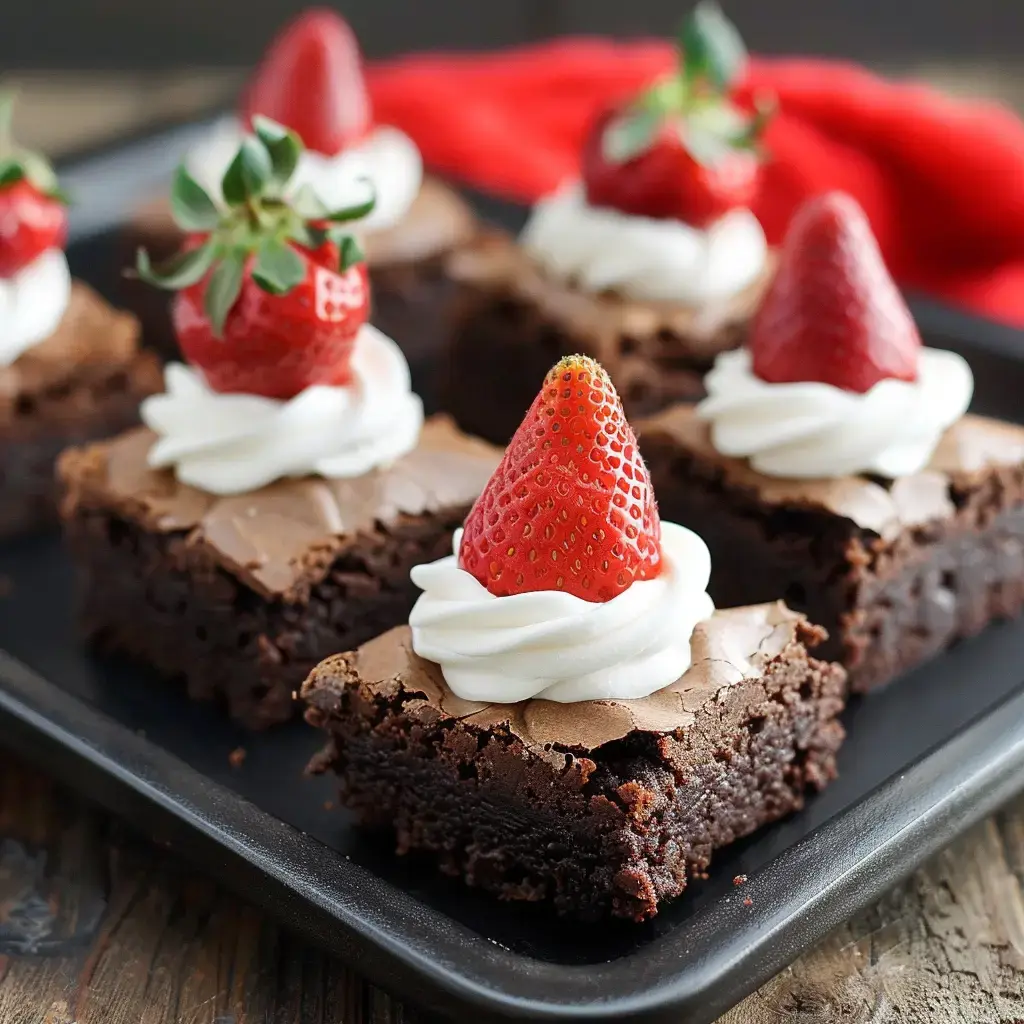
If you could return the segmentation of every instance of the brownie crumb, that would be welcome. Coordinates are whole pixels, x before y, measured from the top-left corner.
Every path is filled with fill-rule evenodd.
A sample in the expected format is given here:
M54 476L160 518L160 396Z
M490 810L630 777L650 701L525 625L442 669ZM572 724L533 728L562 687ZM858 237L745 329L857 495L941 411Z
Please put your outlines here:
M13 593L14 587L14 582L9 576L0 575L0 600L8 597Z
M747 882L747 875L743 874L739 874L733 877L733 886L739 886Z
M335 805L333 801L329 800L325 800L323 804L323 809L328 812L333 810Z
M239 768L243 763L247 755L247 750L243 747L239 747L230 752L228 760L230 764L233 768Z

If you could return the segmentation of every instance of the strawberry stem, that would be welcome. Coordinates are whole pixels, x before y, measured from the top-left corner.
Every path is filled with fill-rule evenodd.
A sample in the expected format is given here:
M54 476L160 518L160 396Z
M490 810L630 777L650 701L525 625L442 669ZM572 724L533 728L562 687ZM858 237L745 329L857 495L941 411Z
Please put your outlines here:
M226 319L241 290L241 282L248 266L255 284L273 296L287 294L302 281L302 260L294 245L316 250L329 241L339 248L338 270L344 271L364 257L342 224L365 217L375 206L373 188L365 201L341 210L329 210L310 189L304 187L285 199L303 149L297 134L262 116L254 119L254 133L246 137L224 175L221 188L228 208L223 212L183 166L178 169L172 187L171 206L175 221L184 231L205 233L204 243L155 268L144 249L139 251L136 262L137 276L159 288L174 290L190 287L207 278L203 301L215 335L221 336Z
M773 110L760 106L753 116L741 111L730 102L729 93L746 68L747 52L738 32L712 0L701 0L685 20L678 34L679 61L677 69L648 88L623 115L610 123L603 139L605 158L611 163L622 163L640 156L653 145L666 121L676 121L680 139L697 162L711 166L734 149L756 150L758 140Z

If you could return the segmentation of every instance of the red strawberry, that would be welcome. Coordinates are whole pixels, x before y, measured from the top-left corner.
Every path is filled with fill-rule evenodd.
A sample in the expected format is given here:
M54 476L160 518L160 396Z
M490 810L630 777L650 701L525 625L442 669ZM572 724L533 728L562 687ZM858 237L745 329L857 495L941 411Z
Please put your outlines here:
M242 113L243 122L248 126L254 115L263 115L295 131L308 149L333 156L364 138L372 126L372 113L362 69L362 59L358 43L347 23L334 10L310 9L289 24L271 45L244 98Z
M664 120L647 148L631 159L620 163L609 161L605 142L609 126L626 115L610 110L599 118L585 145L582 157L582 171L588 203L593 206L612 208L631 215L662 219L676 219L698 227L706 227L733 209L749 207L756 196L760 182L761 165L758 156L751 149L737 148L725 149L717 161L701 164L686 146L686 125L676 120Z
M246 393L287 400L313 384L337 385L349 382L351 356L359 330L368 318L370 291L365 263L358 263L339 273L338 248L329 241L312 253L295 246L304 266L304 279L283 296L265 292L251 277L255 257L249 258L239 296L228 313L221 337L215 334L204 306L208 277L178 293L173 306L173 321L181 351L190 363L201 368L208 384L216 391Z
M700 3L683 25L680 35L680 66L676 74L654 85L623 108L606 111L596 121L584 145L581 163L588 204L612 208L628 214L661 219L676 219L702 228L731 210L751 205L760 184L760 161L756 143L767 119L765 113L745 114L731 104L728 93L745 68L746 54L738 34L713 3Z
M59 200L43 193L29 180L24 178L0 188L0 277L10 277L29 265L46 250L56 247L63 248L66 239L67 217L64 204Z
M561 590L591 602L607 602L637 581L657 577L661 570L660 521L650 479L615 388L604 369L590 357L576 355L563 358L548 374L540 392L511 441L500 464L466 519L459 555L461 566L497 597L543 590Z
M370 296L366 265L355 241L346 234L342 222L364 216L372 209L373 200L359 207L332 212L325 209L311 192L300 190L291 202L284 199L303 147L295 134L257 115L254 135L246 138L220 183L227 208L223 213L183 167L178 169L172 193L172 209L180 228L192 232L184 251L164 268L154 269L144 251L139 252L138 274L157 286L179 291L174 304L174 322L182 352L215 390L287 399L315 384L341 384L350 380L350 360L358 332L368 318Z
M64 246L67 230L65 200L60 191L53 171L45 159L37 154L16 148L9 133L13 109L12 96L0 95L0 278L13 276L50 248Z
M750 340L754 374L768 382L823 382L848 391L863 393L884 379L916 380L921 339L911 313L888 272L864 212L853 198L838 191L809 200L794 216L782 246L776 275L754 320Z

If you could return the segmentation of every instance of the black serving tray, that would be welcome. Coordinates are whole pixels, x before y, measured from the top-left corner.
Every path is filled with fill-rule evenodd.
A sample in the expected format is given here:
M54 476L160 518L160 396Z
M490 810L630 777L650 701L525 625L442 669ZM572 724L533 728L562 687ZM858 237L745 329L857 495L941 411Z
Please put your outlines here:
M55 537L0 547L0 576L7 592L0 604L0 736L3 742L176 849L381 985L428 1006L492 1018L552 1020L670 1018L680 1024L710 1022L856 911L870 903L951 839L1024 786L1024 623L999 625L848 709L839 780L802 812L716 854L710 879L696 883L652 923L579 928L538 907L505 904L441 878L415 858L395 858L386 838L362 835L334 808L331 782L301 774L320 737L300 723L258 737L242 733L211 708L189 704L181 690L131 666L92 659L80 650L73 629L69 565ZM117 285L117 232L128 211L161 184L196 128L180 126L75 162L65 170L65 182L81 201L72 224L71 260L76 273L113 295ZM976 410L1012 419L1024 417L1024 336L923 301L915 309L930 343L959 350L971 360L977 380ZM516 210L481 202L489 214L512 224ZM240 746L248 756L234 768L228 756Z

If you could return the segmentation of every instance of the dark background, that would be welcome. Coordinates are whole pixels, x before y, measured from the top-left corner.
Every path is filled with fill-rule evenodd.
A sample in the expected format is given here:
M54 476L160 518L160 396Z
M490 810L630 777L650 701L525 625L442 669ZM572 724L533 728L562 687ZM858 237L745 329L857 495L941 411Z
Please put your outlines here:
M154 69L194 66L248 65L255 59L276 27L304 5L300 0L7 0L0 0L0 71L33 68L99 68ZM1024 0L724 0L724 5L754 50L769 53L800 52L847 56L870 63L947 58L1015 58L1024 47ZM381 56L413 49L490 47L567 32L583 31L620 34L669 34L690 0L349 0L334 4L350 19L370 56Z

